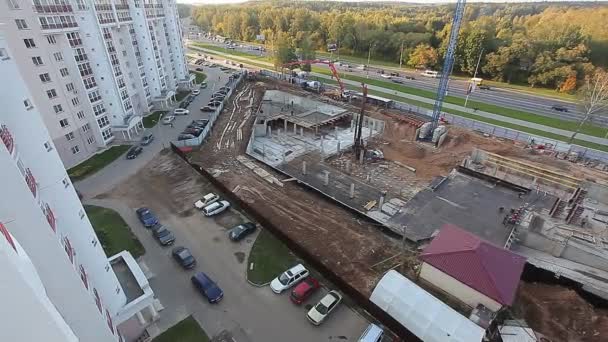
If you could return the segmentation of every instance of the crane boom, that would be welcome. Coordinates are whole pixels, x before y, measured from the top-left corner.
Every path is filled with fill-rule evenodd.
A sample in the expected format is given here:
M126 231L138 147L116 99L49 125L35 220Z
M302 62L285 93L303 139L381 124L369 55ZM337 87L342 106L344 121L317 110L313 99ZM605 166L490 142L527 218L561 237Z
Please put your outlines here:
M449 79L454 63L454 57L457 44L459 31L463 17L466 0L458 0L456 6L449 39L448 46L445 57L441 76L433 109L433 114L431 124L431 128L429 132L432 135L435 128L437 127L444 99L446 95Z
M303 61L298 61L290 62L283 64L282 67L286 67L294 65L309 64L327 64L333 75L337 81L340 88L340 92L343 93L345 89L345 87L341 79L338 74L337 70L334 65L331 61L317 60L301 60Z

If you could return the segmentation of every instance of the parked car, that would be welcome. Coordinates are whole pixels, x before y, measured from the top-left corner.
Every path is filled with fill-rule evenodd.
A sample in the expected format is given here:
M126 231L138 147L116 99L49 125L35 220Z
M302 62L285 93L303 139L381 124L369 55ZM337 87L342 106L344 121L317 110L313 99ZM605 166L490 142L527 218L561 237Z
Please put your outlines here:
M160 224L156 224L152 229L153 234L160 244L164 246L172 245L175 241L175 238L171 231L164 226Z
M489 90L491 89L490 86L486 85L480 85L477 87L481 90Z
M231 69L231 68L224 66L223 66L219 68L221 69L219 70L226 71Z
M196 263L196 261L189 249L182 246L178 246L180 247L177 247L172 250L172 254L175 259L183 268L187 269L191 269L195 267Z
M150 144L154 139L154 135L152 134L147 134L142 137L141 144L145 146Z
M141 223L147 228L153 227L155 225L159 223L158 218L148 209L149 208L143 207L136 210L136 213Z
M221 105L221 101L210 101L208 104L209 107L214 108L214 110Z
M207 106L203 106L205 107L201 107L200 110L204 112L211 112L215 111L215 107L211 108L213 107Z
M401 75L397 72L391 72L390 75L393 76L398 77Z
M174 110L173 114L177 116L178 115L187 115L189 114L189 110L180 108L178 108Z
M321 299L314 307L310 309L307 315L308 320L315 325L320 325L338 305L342 301L342 296L336 291L331 291Z
M204 125L206 126L208 124L209 120L205 119L195 119L197 120L193 120L192 123L194 123Z
M186 140L195 138L197 137L191 134L180 134L178 137L178 141Z
M200 89L204 89L207 88L207 83L203 81L200 85Z
M194 123L190 123L186 128L189 129L196 129L200 130L204 129L206 125Z
M205 206L202 210L203 214L208 217L216 215L226 210L230 207L230 203L227 201L223 200L221 201L215 202L207 206Z
M392 77L391 75L387 74L383 74L380 76L387 79L391 79Z
M567 107L560 105L554 105L550 108L553 110L561 112L567 112L569 111Z
M403 77L407 80L415 80L415 77L414 76L406 75Z
M223 291L219 287L209 276L202 272L198 272L190 278L193 284L210 303L216 303L220 301L223 297Z
M392 81L392 82L400 84L401 84L405 83L400 79L393 78Z
M133 146L127 153L126 158L129 159L135 159L138 155L142 153L143 149L141 146Z
M230 239L231 240L236 242L241 240L247 236L253 233L256 229L256 224L251 222L247 222L238 225L232 228L228 231L228 235Z
M203 71L204 69L202 67L198 67L194 70L199 71Z
M170 115L163 118L162 122L164 125L168 125L172 123L175 119L175 117L174 115Z
M213 193L209 193L205 195L199 200L194 203L195 208L201 210L205 208L207 206L218 201L220 198L217 194Z
M221 86L218 90L218 92L222 92L227 93L229 91L230 91L231 88L224 86L222 88Z
M293 289L291 293L290 298L293 303L298 305L303 303L313 293L320 288L319 282L315 279L311 277L307 277L306 279L299 284Z
M376 325L372 323L370 323L366 329L362 334L357 341L360 342L381 342L384 336L384 332L383 329Z
M187 128L181 133L184 134L189 134L193 135L197 137L201 134L202 130L202 129L191 128Z
M293 286L308 276L309 272L302 264L298 264L287 270L270 282L270 286L272 291L276 293L280 293L285 290Z
M200 90L196 89L194 89L191 94L194 95L195 95L195 96L200 94Z

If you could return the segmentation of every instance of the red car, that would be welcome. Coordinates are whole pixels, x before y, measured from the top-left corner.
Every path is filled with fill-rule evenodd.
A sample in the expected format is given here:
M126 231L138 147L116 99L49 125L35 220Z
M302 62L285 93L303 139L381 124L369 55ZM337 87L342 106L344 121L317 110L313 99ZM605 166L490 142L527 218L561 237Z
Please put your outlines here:
M303 303L306 299L320 287L319 282L315 279L311 277L307 277L307 278L295 287L291 293L290 298L293 303L298 305Z

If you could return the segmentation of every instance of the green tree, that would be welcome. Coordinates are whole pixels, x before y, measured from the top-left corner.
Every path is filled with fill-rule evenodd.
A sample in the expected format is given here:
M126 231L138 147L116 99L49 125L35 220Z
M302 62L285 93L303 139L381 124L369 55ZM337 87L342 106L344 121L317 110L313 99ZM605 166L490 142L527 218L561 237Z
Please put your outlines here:
M296 53L295 48L289 35L285 32L278 32L275 36L275 40L273 41L274 51L274 56L273 60L274 62L275 68L282 68L284 64L291 62L298 61ZM291 66L290 69L294 69Z
M301 61L302 60L314 60L316 57L316 53L314 47L312 46L312 42L310 37L309 37L302 40L299 51ZM309 64L304 64L300 66L303 71L311 72L311 65Z
M407 65L412 67L419 68L432 68L436 66L439 59L437 50L429 45L424 43L418 45L412 52L409 56L407 61Z

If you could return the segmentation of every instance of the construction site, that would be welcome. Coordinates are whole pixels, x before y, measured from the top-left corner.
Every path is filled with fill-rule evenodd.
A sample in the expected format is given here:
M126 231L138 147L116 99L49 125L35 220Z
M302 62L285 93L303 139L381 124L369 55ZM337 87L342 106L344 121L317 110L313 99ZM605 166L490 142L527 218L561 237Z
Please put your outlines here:
M509 312L549 339L557 341L575 340L598 341L608 334L608 314L602 307L608 299L608 178L606 173L558 158L535 146L498 138L442 123L441 145L417 140L426 118L357 100L340 101L321 93L306 91L299 86L258 75L238 87L220 116L208 140L197 150L187 153L187 160L268 225L293 249L308 256L363 297L368 299L377 282L387 270L396 269L413 281L417 280L420 252L433 238L444 224L456 225L495 245L525 257L527 262L516 301ZM463 315L468 316L472 310L455 304ZM442 292L429 287L430 292L444 300ZM580 309L576 316L567 314L573 307Z

